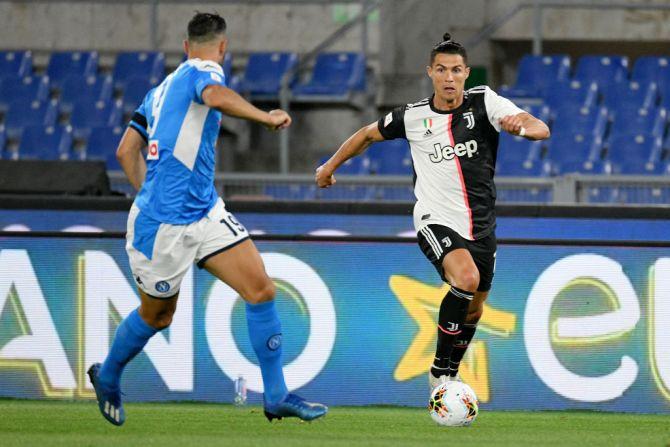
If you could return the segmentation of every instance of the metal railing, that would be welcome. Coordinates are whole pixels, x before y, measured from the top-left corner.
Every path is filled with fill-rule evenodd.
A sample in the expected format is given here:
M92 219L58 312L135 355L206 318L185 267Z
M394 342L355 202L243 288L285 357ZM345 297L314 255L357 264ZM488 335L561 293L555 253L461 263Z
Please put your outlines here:
M567 175L558 177L495 177L499 203L572 204L580 203L647 204L670 205L670 176L616 176ZM408 176L387 176L383 175L355 176L338 175L336 186L326 189L317 188L312 174L291 175L260 173L218 173L215 179L216 188L228 199L267 200L331 200L375 202L403 201L414 202L412 178ZM121 171L111 171L110 178L113 189L131 196L135 193Z

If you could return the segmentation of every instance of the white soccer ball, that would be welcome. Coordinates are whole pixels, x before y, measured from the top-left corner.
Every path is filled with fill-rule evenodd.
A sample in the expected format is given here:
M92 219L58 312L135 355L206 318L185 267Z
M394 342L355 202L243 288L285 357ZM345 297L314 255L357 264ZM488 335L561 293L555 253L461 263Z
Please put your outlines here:
M478 401L475 393L470 386L462 382L456 381L443 383L434 388L431 394L429 402L429 409L431 417L434 421L440 425L447 426L468 426L473 423L478 414Z

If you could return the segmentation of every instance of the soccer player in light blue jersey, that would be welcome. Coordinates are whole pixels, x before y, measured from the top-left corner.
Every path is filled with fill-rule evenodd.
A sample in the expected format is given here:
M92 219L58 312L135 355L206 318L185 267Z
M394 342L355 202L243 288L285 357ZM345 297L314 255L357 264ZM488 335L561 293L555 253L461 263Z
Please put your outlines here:
M181 281L193 262L233 288L246 302L246 313L249 336L260 364L264 388L264 409L267 418L297 417L303 420L313 420L326 414L327 406L308 402L287 390L282 371L281 325L274 303L275 287L265 270L262 260L246 229L226 210L214 187L215 149L222 113L232 116L261 123L270 129L279 130L291 125L291 118L283 110L261 111L227 88L221 65L227 46L226 21L217 14L197 13L188 24L188 38L183 45L189 57L158 86L149 92L135 113L119 145L117 157L130 182L139 192L129 213L126 248L141 300L141 305L120 323L105 362L91 365L88 373L96 394L101 414L113 425L122 425L125 420L120 388L120 378L125 365L137 355L155 333L168 327L176 309ZM146 147L146 163L141 151Z

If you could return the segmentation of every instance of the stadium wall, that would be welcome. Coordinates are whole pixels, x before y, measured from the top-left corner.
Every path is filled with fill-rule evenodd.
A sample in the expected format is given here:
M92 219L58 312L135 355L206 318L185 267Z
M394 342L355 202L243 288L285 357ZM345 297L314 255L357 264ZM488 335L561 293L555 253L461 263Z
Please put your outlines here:
M463 378L475 388L485 409L592 409L612 411L670 413L670 337L664 329L670 322L670 216L666 210L638 210L636 217L593 209L572 210L528 207L502 210L503 229L497 255L496 279L479 331L462 368ZM408 224L410 217L389 206L377 208L377 215L357 205L335 204L325 213L290 204L232 203L228 206L250 230L257 222L268 222L266 234L255 237L269 272L278 285L278 302L285 335L285 361L289 387L333 405L383 404L424 406L427 398L426 375L435 343L435 319L445 288L412 239L388 236ZM22 398L90 399L93 395L84 375L86 366L105 357L116 324L138 304L120 233L30 232L0 233L0 396ZM232 402L234 379L241 375L248 381L251 403L260 403L261 379L247 338L243 307L234 292L198 269L190 271L182 286L178 313L170 329L156 337L126 371L124 389L130 401L185 400ZM379 228L377 236L313 236L305 229L330 222L330 229ZM77 222L83 209L41 211L40 221ZM2 220L22 210L3 201ZM516 228L525 239L510 237L509 228ZM126 214L114 209L100 212Z

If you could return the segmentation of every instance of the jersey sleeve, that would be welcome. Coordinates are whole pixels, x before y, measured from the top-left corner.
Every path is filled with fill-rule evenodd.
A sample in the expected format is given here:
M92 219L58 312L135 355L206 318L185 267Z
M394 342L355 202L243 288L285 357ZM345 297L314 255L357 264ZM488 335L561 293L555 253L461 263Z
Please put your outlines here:
M148 141L148 123L147 119L148 113L147 109L148 109L147 103L153 91L153 88L145 97L141 104L135 111L132 116L128 126L132 128L138 132L147 143Z
M378 128L384 139L389 140L399 138L406 138L405 123L404 124L405 106L401 106L394 109L385 116L378 120Z
M499 121L504 117L510 115L516 115L521 113L525 113L525 111L517 106L510 100L501 96L500 96L488 87L486 87L484 94L484 101L489 120L492 126L500 133L500 125Z
M203 103L202 97L202 93L207 86L214 85L226 86L225 76L220 67L215 68L203 67L199 67L195 72L195 93L197 102L201 104Z

